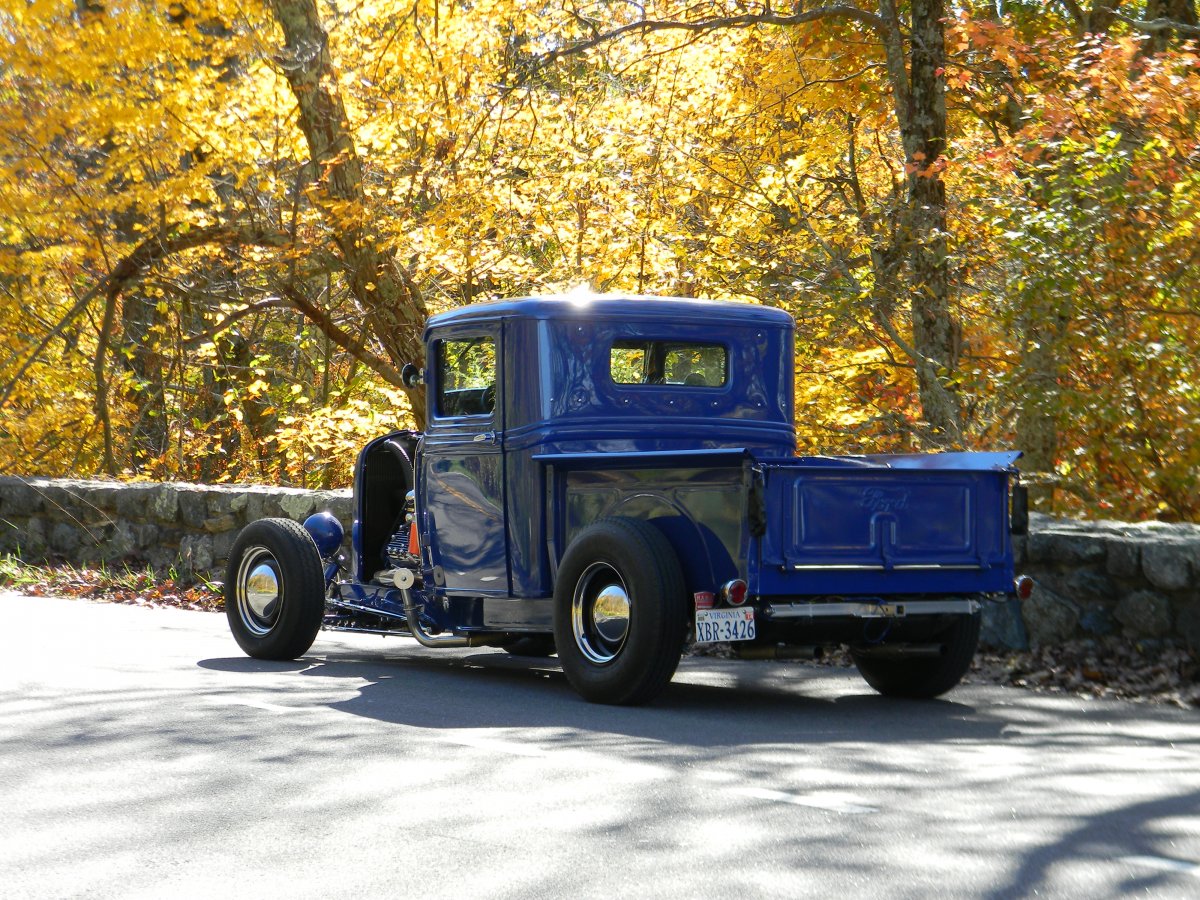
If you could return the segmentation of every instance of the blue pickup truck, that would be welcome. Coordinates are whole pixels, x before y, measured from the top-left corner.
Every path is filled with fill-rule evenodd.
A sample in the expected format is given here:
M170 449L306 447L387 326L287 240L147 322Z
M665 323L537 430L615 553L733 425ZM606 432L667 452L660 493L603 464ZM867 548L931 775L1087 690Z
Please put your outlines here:
M977 645L982 604L1029 592L1029 579L1015 579L1011 535L1026 518L1012 452L840 457L795 456L792 318L772 307L678 299L597 297L588 299L534 298L471 306L433 317L425 327L425 368L407 367L408 377L425 385L428 424L425 432L398 431L368 442L357 460L350 554L342 554L343 529L329 513L304 522L265 518L244 528L231 553L225 587L228 624L242 649L255 658L292 659L308 651L321 628L410 636L429 648L487 646L533 656L557 655L569 683L588 701L628 705L650 701L666 687L689 644L721 642L743 658L798 656L845 644L866 682L886 696L931 697L955 687L967 670Z

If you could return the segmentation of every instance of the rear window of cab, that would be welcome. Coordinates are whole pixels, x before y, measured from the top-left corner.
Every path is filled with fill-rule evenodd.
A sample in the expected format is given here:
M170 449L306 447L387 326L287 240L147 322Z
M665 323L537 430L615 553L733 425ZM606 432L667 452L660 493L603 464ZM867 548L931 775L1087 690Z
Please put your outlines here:
M613 342L610 352L610 375L614 383L621 385L665 385L704 388L722 388L728 383L728 351L722 344L646 339L624 339Z

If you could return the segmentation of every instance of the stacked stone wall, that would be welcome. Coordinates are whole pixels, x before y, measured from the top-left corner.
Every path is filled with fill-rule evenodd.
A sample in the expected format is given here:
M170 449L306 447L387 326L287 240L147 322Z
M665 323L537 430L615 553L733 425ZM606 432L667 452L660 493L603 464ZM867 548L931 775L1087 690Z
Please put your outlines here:
M220 579L237 533L248 523L264 517L284 517L302 521L316 511L332 511L348 529L352 517L350 491L320 491L252 486L214 486L179 483L123 483L107 481L0 477L0 552L16 554L27 562L66 561L76 565L149 566L162 571L173 569L185 575Z
M352 515L350 491L315 491L254 486L209 486L178 483L129 484L103 481L0 477L0 553L15 553L28 562L64 560L72 563L145 566L220 579L238 531L251 521L276 515L301 521L316 511L331 510L348 530ZM1018 571L1033 576L1037 584L1033 597L1023 604L989 604L985 609L985 642L1013 648L1114 635L1147 640L1177 638L1200 653L1200 525L1069 521L1033 515L1028 537L1014 539Z
M1029 536L1016 540L1017 571L1032 575L1037 585L1033 596L1021 609L1030 643L1052 644L1071 639L1117 636L1148 640L1176 637L1186 641L1194 652L1200 652L1200 526L1187 524L1057 520L1037 515L1031 517Z

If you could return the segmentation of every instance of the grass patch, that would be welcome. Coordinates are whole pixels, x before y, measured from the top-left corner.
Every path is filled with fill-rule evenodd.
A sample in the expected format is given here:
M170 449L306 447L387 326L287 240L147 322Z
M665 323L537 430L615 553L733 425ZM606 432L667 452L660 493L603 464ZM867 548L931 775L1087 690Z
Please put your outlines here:
M54 596L89 599L152 607L169 607L220 612L224 607L220 584L198 579L182 579L175 570L160 573L150 567L136 568L126 565L111 567L102 564L95 567L75 566L68 563L32 565L11 554L2 554L0 558L0 587L34 596Z

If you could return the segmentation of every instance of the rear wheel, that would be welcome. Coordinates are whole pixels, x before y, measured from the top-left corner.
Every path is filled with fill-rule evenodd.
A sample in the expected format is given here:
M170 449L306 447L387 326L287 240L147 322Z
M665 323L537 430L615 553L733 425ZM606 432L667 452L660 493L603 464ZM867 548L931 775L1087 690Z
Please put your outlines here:
M556 649L566 677L578 693L591 702L632 705L652 700L669 682L679 662L685 637L687 608L683 576L675 552L664 535L652 525L635 519L612 518L599 521L582 531L567 549L558 570L554 599Z
M928 657L889 658L872 655L871 648L850 648L850 653L860 674L871 687L885 696L914 698L932 698L947 692L957 685L970 667L979 639L981 617L978 612L972 615L956 617L954 623L934 639L940 646L940 652Z
M249 524L239 535L232 549L227 569L225 587L225 607L230 628L238 644L249 656L262 659L289 660L303 655L311 646L321 625L324 613L325 583L319 552L312 538L299 523L286 519L264 519Z

